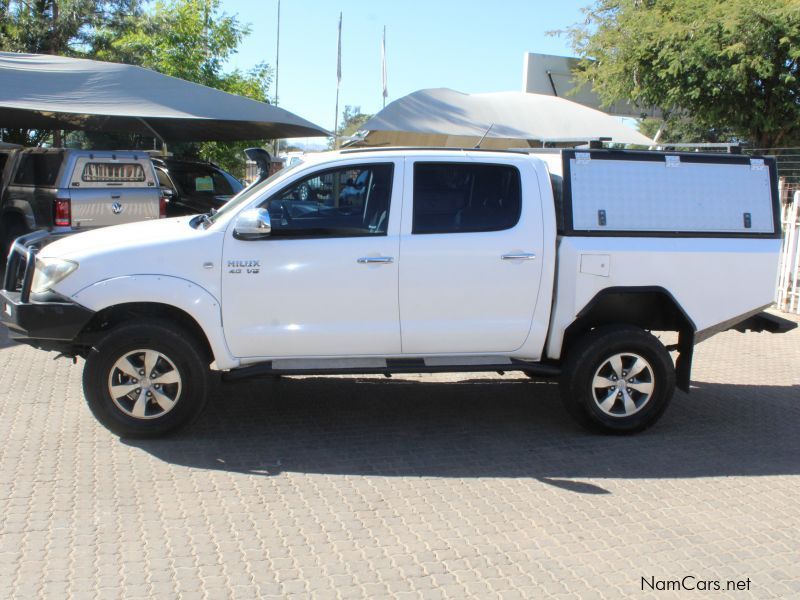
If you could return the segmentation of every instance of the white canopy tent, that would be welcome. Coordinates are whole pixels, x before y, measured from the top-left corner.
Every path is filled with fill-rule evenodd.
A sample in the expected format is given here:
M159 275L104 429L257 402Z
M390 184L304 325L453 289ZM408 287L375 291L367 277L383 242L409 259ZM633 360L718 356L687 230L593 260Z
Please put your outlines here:
M0 127L36 129L80 129L104 131L135 132L170 141L189 141L212 140L224 141L323 136L331 135L326 130L282 108L168 76L136 66L57 56L0 52Z
M560 146L574 145L594 139L608 138L615 143L634 145L652 145L652 140L624 124L620 119L580 104L558 97L521 92L507 92L468 94L445 88L419 90L392 102L362 126L362 130L367 132L366 137L355 145L370 146L388 145L462 147L474 146L485 134L481 147L498 149L524 146L539 147L548 141Z

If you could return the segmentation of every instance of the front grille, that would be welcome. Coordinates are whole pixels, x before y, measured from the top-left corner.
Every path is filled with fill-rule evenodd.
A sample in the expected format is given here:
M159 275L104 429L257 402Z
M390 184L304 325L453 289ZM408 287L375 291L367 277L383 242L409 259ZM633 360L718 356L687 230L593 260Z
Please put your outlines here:
M20 302L28 302L31 286L35 265L35 257L39 250L51 235L46 231L37 231L18 238L13 244L8 259L3 284L3 288L8 291L20 293Z

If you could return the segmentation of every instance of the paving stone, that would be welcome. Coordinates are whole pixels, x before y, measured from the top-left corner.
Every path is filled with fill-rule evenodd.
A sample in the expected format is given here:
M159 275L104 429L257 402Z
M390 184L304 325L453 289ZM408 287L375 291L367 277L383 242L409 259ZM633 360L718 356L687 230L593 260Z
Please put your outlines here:
M10 598L278 598L641 598L664 595L642 589L642 578L751 579L750 589L736 594L737 598L787 598L800 596L800 507L797 503L800 467L800 331L784 335L722 333L696 347L691 395L678 392L663 419L649 431L628 438L591 435L575 427L560 406L556 386L511 373L369 377L287 377L212 386L210 408L192 429L166 440L119 440L97 424L83 403L80 368L0 337L0 589Z

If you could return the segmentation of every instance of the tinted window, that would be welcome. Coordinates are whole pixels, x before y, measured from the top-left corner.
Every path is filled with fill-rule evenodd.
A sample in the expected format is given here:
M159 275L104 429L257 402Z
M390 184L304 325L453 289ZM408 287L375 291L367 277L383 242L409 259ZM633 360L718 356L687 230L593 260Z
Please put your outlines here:
M81 174L81 181L86 182L114 183L135 182L144 182L146 179L144 170L141 164L135 163L86 163Z
M322 171L296 182L261 205L269 210L272 224L272 237L336 237L386 234L388 224L393 166L375 164Z
M1 175L3 171L8 159L8 155L4 153L0 153L0 175Z
M416 163L414 169L414 197L412 233L419 234L494 231L512 228L518 221L521 209L520 179L518 170L514 167L499 165L452 163Z
M25 185L51 186L55 184L62 161L62 153L27 153L22 155L13 183Z
M187 164L185 165L168 165L169 174L181 193L188 195L206 194L211 195L232 195L241 190L241 185L235 190L233 184L218 170L206 165L198 164Z
M171 181L166 173L160 169L156 168L156 172L159 184L158 186L172 189L173 185Z

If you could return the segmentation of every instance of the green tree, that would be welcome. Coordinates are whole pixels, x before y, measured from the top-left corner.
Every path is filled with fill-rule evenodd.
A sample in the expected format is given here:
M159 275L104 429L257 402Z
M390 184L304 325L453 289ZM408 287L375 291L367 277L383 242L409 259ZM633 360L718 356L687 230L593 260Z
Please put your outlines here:
M340 138L351 136L361 129L362 125L374 115L361 112L361 106L345 105L342 115L341 121L339 125L337 134ZM334 148L334 140L329 141L329 148Z
M625 99L644 107L658 106L681 119L688 118L700 129L729 131L761 148L800 142L800 88L798 84L800 53L800 3L796 0L597 0L585 11L585 20L567 30L576 51L583 59L576 74L579 80L592 85L606 104Z
M142 14L141 0L0 0L0 49L5 51L91 57L103 33L108 30L119 32Z
M242 39L249 34L249 27L221 11L219 0L166 0L150 4L145 0L0 0L0 50L67 55L138 65L169 75L266 102L272 73L267 64L261 63L246 71L224 69L225 62L237 51ZM244 166L243 148L265 144L265 139L230 143L170 144L172 152L214 161L235 174L243 175ZM88 148L99 147L149 147L152 142L148 136L92 132L73 132L68 137L69 144ZM50 131L4 130L4 140L36 146L51 136Z
M0 0L0 51L50 54L83 57L92 57L111 35L118 35L128 29L142 14L141 0ZM27 145L35 146L51 136L51 131L17 129L3 129L4 140Z
M742 141L733 130L726 128L711 128L699 126L695 121L687 117L681 117L674 115L668 115L665 120L650 118L646 118L640 121L638 127L639 131L648 137L653 138L660 132L658 141L663 143L672 142L702 143L706 142L717 143L737 143Z
M121 35L109 38L108 43L96 54L99 59L140 65L165 74L268 103L268 93L272 71L266 63L260 63L247 71L238 70L224 71L225 61L236 52L241 42L251 31L235 17L221 12L219 0L168 0L158 2ZM251 140L231 143L209 142L197 144L172 144L171 149L177 154L198 157L215 162L238 176L243 176L245 165L242 150L247 147L265 145L267 140Z

